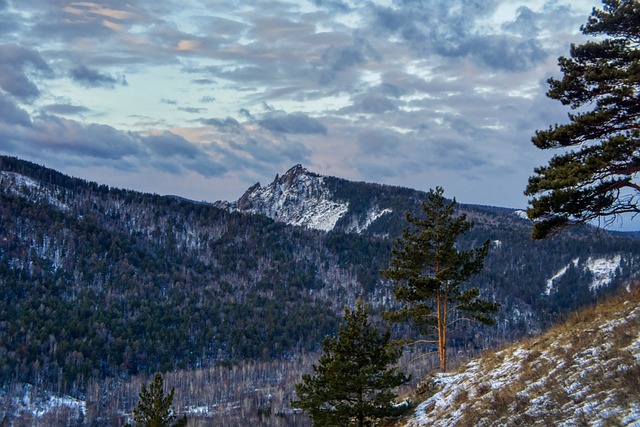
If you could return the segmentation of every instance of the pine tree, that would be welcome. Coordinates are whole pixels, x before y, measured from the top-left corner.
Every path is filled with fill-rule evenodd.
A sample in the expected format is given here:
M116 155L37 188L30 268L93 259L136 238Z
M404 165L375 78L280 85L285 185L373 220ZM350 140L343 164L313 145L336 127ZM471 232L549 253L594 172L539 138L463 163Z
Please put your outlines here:
M394 321L411 320L421 334L428 338L413 343L437 343L441 370L446 371L448 333L453 326L457 330L466 323L472 321L488 324L496 323L491 315L497 312L499 305L495 303L481 299L478 288L463 289L463 285L469 278L482 270L489 247L489 241L479 248L473 250L461 251L457 249L457 238L474 226L472 222L466 220L466 215L454 216L456 201L447 202L444 197L442 188L437 187L435 191L431 189L421 206L423 217L419 218L407 213L406 219L411 228L406 228L393 249L393 256L388 269L381 273L395 282L394 295L402 304L400 309L385 313L387 318Z
M603 0L604 10L594 9L586 25L581 26L582 34L598 37L596 41L571 46L570 58L559 57L559 66L564 75L561 80L549 79L550 89L547 94L549 98L557 100L579 112L569 115L570 123L551 127L547 130L537 132L531 141L540 149L564 148L565 152L552 158L548 166L536 168L535 175L530 178L525 194L533 197L528 212L530 218L538 221L534 224L533 237L539 239L555 233L572 224L579 224L599 219L609 223L624 213L639 214L640 186L637 178L640 171L640 76L640 6L639 0ZM565 149L574 147L570 152Z
M313 366L313 373L303 375L300 383L296 384L297 400L292 401L292 406L304 411L312 418L314 426L338 426L343 427L356 426L360 427L380 425L381 421L401 415L407 410L406 405L397 405L393 402L397 395L391 390L405 383L410 379L393 366L401 355L401 347L390 338L390 332L381 333L368 319L368 311L359 300L355 312L345 308L344 319L347 323L339 329L337 338L327 337L323 342L323 353L318 364Z
M136 427L184 427L188 424L186 415L178 419L171 409L174 393L174 388L172 387L168 394L164 396L164 386L161 374L156 374L153 381L147 389L146 385L142 385L138 403L136 407L133 411ZM129 423L124 427L132 427Z

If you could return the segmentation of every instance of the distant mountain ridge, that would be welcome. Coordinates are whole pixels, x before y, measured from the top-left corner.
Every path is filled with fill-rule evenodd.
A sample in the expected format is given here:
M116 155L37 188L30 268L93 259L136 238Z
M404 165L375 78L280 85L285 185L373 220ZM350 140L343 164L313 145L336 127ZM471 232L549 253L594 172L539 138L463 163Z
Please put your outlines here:
M107 379L124 379L147 372L189 370L246 360L293 361L298 354L319 349L322 338L335 331L343 310L362 295L377 313L394 303L390 285L378 272L388 266L394 239L403 231L406 211L417 213L426 193L413 189L357 182L315 174L298 165L266 186L254 185L236 202L205 203L114 188L70 176L20 159L0 155L0 371L0 386L36 381L37 388L85 401L87 421L99 413L120 413L131 408L107 408ZM531 223L517 215L513 209L461 204L458 208L477 224L460 241L461 246L476 246L489 239L492 243L483 271L469 284L481 287L483 295L503 304L494 328L477 327L451 337L452 348L460 354L540 332L571 311L625 286L640 274L640 246L637 241L588 227L576 228L546 241L531 241ZM215 402L205 399L188 404L215 413Z
M348 203L342 203L334 201L331 193L325 182L325 178L319 175L308 171L300 165L296 165L280 177L276 176L273 182L264 188L258 183L248 189L231 208L246 213L260 214L285 223L325 231L333 230L337 222L348 212Z
M415 210L426 194L417 190L401 187L349 181L337 177L325 176L312 172L298 163L281 176L277 175L271 183L265 186L257 183L252 186L235 202L217 202L216 206L233 211L263 215L282 223L324 231L376 234L374 223L382 218L380 222L382 230L389 226L389 222L403 217L406 211ZM471 208L478 217L481 211L492 211L513 212L518 219L526 219L519 210L486 206L462 205L462 211L466 211L465 207Z

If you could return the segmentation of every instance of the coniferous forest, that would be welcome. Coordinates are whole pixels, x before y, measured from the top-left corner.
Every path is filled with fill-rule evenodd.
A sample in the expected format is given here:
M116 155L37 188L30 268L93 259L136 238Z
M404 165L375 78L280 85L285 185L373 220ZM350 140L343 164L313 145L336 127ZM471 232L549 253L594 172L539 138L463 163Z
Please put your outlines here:
M0 379L2 418L14 417L16 425L77 425L123 425L136 403L140 386L161 371L168 385L176 388L174 406L179 413L190 413L190 424L225 417L225 425L242 425L252 418L257 425L305 425L309 419L291 409L295 381L317 360L324 337L337 333L344 307L353 307L360 296L372 309L372 318L379 320L381 312L394 308L391 283L379 273L390 265L393 244L405 225L405 211L418 212L425 193L410 189L352 182L327 177L326 182L334 200L349 204L349 216L360 216L373 205L391 210L360 233L340 231L348 222L346 217L328 232L287 225L262 216L225 209L218 205L113 188L70 177L38 165L10 157L0 157ZM483 298L502 304L494 327L475 325L468 331L449 337L453 360L520 337L538 333L578 307L593 303L599 297L624 285L639 272L640 248L635 239L584 226L543 241L530 240L531 224L510 209L459 204L457 208L476 224L458 240L462 248L476 248L489 239L490 248L482 271L469 280L471 286L479 285ZM83 409L61 406L36 419L21 409L14 398L28 394L45 402L50 394L76 400ZM607 281L600 280L587 266L598 259L616 264ZM393 325L394 337L412 335L407 326Z

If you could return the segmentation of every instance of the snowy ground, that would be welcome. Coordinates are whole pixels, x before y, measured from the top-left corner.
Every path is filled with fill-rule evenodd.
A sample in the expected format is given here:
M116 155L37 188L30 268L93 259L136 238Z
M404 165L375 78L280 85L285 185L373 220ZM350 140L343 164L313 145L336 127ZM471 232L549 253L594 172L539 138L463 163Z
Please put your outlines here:
M406 427L436 426L440 427L467 426L572 426L581 425L598 426L619 425L640 427L640 309L638 301L617 302L618 307L610 307L605 314L597 309L577 317L572 325L555 328L542 336L504 350L473 360L456 373L437 374L425 380L424 385L432 394L418 406L413 416L401 426Z

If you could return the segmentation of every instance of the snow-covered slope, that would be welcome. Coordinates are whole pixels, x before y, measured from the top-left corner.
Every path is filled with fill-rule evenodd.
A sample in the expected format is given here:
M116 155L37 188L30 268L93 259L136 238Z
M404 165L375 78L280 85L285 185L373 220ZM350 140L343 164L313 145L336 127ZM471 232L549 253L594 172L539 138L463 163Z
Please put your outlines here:
M34 387L30 384L15 384L8 390L3 390L0 394L0 418L7 420L9 415L16 416L26 414L33 417L33 425L48 425L49 417L65 414L69 425L78 425L86 414L86 405L84 401L68 396L60 396Z
M615 425L640 426L640 289L637 285L630 294L626 293L575 315L565 324L554 329L541 336L471 361L456 373L436 374L424 380L421 386L423 402L418 406L413 416L398 426L407 427L438 426L576 426L580 425L599 426Z
M597 258L589 257L585 262L581 263L579 258L575 258L568 264L562 268L546 282L545 294L550 295L554 289L556 280L565 275L570 268L577 268L584 272L590 272L592 279L589 288L592 291L596 291L602 287L608 285L613 281L620 266L622 258L617 254L609 257Z
M68 206L63 203L60 191L54 187L49 188L44 186L39 182L27 176L13 172L5 171L0 171L0 191L4 193L30 198L38 201L45 202L62 210L68 210Z
M296 165L280 177L276 176L273 182L263 187L258 183L248 189L245 193L236 203L230 204L231 209L247 213L262 214L280 222L325 231L332 231L340 219L347 215L350 207L348 201L336 200L326 182L326 177L310 172L301 165ZM367 229L375 220L392 211L387 208L372 207L363 217L352 217L345 231L359 233Z

